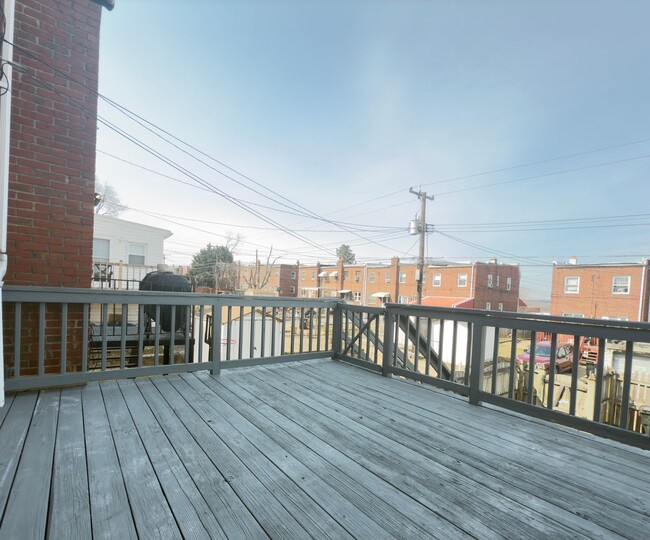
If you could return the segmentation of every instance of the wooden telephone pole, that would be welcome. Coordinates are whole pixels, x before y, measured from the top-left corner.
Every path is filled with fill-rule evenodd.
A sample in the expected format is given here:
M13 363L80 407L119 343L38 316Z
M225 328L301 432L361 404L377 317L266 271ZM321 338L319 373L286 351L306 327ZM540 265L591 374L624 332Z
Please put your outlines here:
M422 300L423 279L424 273L424 252L426 236L426 200L434 200L434 196L427 196L426 192L420 191L416 191L410 187L409 192L417 196L421 201L420 221L418 231L420 235L418 264L417 287L417 292L418 304L421 304Z

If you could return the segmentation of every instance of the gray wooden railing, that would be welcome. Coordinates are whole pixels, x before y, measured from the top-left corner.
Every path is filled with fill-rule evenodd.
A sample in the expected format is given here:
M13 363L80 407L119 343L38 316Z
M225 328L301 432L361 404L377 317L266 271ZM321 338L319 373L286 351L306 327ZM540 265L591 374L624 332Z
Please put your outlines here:
M468 397L470 403L496 405L644 447L650 447L650 420L643 407L650 410L650 396L641 395L649 385L634 379L639 368L650 369L650 334L650 324L393 304L378 308L355 306L329 299L299 299L198 294L22 287L4 288L5 356L6 385L7 391L61 386L99 380L202 370L219 374L221 369L317 358L336 358L381 373L425 383ZM585 336L597 340L598 362L592 366L582 365L581 348ZM547 365L535 361L536 342L542 339L550 342L550 360ZM563 358L567 374L556 373L556 350L568 344L573 348L570 358ZM618 343L619 368L611 364L612 342ZM525 342L531 352L526 362L517 359Z

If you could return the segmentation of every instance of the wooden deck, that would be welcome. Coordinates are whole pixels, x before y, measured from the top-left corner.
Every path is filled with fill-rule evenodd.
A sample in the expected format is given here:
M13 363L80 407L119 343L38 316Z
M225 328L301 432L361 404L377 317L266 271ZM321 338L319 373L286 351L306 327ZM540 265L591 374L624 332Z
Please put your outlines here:
M650 532L650 456L647 452L492 408L471 406L463 399L410 382L384 378L349 365L327 360L224 371L217 379L205 372L93 384L83 387L11 395L0 413L0 538L361 538L647 538Z

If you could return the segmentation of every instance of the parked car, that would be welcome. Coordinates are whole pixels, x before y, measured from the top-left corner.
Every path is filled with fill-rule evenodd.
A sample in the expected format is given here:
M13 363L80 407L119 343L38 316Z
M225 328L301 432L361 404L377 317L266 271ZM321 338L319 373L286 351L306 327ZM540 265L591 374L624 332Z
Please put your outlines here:
M573 354L573 345L568 343L558 343L556 349L556 354L555 371L559 373L569 372L572 370ZM550 364L551 352L551 341L541 341L536 344L535 351L535 365L544 365L548 368ZM530 353L529 349L525 349L516 359L518 365L528 365L530 361Z

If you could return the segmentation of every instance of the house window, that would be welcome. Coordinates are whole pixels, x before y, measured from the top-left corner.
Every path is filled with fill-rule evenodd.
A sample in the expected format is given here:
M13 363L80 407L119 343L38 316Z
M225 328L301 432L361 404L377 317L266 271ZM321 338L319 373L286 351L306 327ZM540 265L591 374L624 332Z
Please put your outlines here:
M374 283L375 281L375 272L369 272L369 282Z
M108 263L110 255L110 240L106 239L93 239L93 262L103 262Z
M388 270L385 274L385 283L390 283L390 273Z
M488 288L492 288L493 286L493 275L489 273L487 281L487 286Z
M294 280L296 279L296 273L295 271L291 271L290 277L293 281Z
M564 317L583 318L584 318L584 316L583 314L575 313L563 313L562 316Z
M361 299L361 293L357 291L358 292L354 292L354 301L355 301L359 302Z
M484 309L488 310L491 310L491 302L486 302L486 308Z
M442 274L434 274L433 277L433 286L436 287L441 287Z
M500 284L500 276L498 275L496 275L496 287L498 288Z
M368 300L368 305L375 305L377 301L377 298L371 295Z
M289 289L291 294L295 294L296 290L295 286L290 286L290 288Z
M603 316L602 319L604 320L623 321L628 321L628 317L610 316Z
M406 273L404 272L400 272L399 275L399 283L406 283Z
M360 281L360 271L355 271L355 281L358 282Z
M503 303L498 303L498 309L499 311L503 311Z
M311 279L315 279L316 275L316 273L317 272L313 271L311 273Z
M459 273L457 279L457 286L460 287L466 287L467 285L467 273Z
M128 263L136 265L145 265L145 244L129 243L128 246Z
M349 275L348 271L344 271L343 274L343 280L347 280Z
M614 276L612 280L612 294L630 294L630 280L631 280L630 276Z
M575 294L579 293L580 277L576 276L566 276L564 283L564 292L566 293Z
M506 288L509 292L512 288L512 278L508 276L506 284Z
M306 277L306 275L305 271L302 271L301 274L301 278L303 281Z
M409 303L409 299L408 296L400 296L399 299L399 303L402 304L407 304Z

